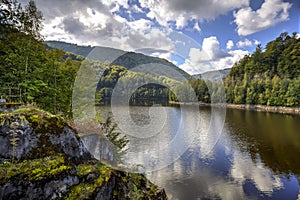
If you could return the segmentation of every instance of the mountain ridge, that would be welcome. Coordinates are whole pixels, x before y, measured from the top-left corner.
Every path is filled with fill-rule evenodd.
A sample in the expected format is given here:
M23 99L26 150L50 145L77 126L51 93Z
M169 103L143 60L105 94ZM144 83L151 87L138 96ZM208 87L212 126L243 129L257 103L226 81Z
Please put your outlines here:
M169 61L168 60L139 53L129 51L125 51L109 47L95 46L84 46L58 41L45 41L46 45L53 48L62 49L67 52L70 52L75 54L80 55L91 60L96 60L109 65L117 65L126 67L127 69L131 69L141 65L147 64L151 67L152 64L157 64L164 65L170 67L180 73L183 77L191 80L192 76Z

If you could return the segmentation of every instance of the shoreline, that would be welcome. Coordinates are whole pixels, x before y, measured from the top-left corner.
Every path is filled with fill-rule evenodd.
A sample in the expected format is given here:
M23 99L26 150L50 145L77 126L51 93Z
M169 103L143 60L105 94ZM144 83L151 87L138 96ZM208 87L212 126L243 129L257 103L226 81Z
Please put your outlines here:
M172 105L195 105L212 107L212 106L221 107L226 106L226 108L244 110L248 110L260 112L269 112L274 113L289 114L293 114L300 115L300 107L294 107L274 106L259 105L241 104L214 104L198 102L178 102L170 101L169 104Z

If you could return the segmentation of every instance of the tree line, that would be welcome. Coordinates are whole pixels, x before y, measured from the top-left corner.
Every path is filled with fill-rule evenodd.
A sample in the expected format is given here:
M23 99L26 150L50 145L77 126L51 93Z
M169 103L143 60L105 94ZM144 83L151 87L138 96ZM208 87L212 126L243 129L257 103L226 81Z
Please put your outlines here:
M265 49L258 45L255 52L251 55L247 55L233 66L228 76L224 80L226 92L227 103L244 104L258 104L272 106L282 106L295 107L300 106L300 40L296 33L294 33L290 36L286 32L267 44Z
M43 43L43 39L41 33L43 17L41 11L38 10L34 1L30 0L24 9L17 1L11 0L3 0L0 5L1 6L0 23L0 71L1 75L0 84L0 88L9 87L18 87L22 89L22 101L27 104L34 103L39 107L53 113L61 112L69 116L71 115L71 108L72 86L82 58L80 57L69 54L57 49L50 49ZM0 90L3 99L7 95L7 91Z

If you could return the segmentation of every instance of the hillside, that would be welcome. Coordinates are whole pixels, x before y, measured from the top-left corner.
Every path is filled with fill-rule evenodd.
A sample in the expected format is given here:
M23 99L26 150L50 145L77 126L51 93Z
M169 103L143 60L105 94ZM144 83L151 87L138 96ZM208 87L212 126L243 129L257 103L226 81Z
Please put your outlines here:
M193 78L197 79L212 80L221 80L230 73L231 68L224 68L226 69L216 70L210 71L199 74L193 75Z
M55 41L45 41L46 44L50 47L58 49L62 49L67 52L71 52L75 54L80 55L84 57L88 57L86 56L92 51L94 47L88 46L79 46L75 44L65 43L67 42Z
M264 50L261 46L257 47L255 52L251 55L246 56L233 66L229 74L225 79L226 94L227 102L237 104L250 104L255 105L257 104L271 106L281 106L296 107L300 106L300 39L295 32L291 36L287 33L283 33L274 40L269 42Z
M83 46L57 41L46 41L45 43L52 48L61 49L67 52L69 52L86 57L87 57L91 60L95 60L110 65L114 65L123 66L129 69L145 64L151 68L153 64L154 65L166 66L170 67L181 74L181 75L187 79L189 79L192 77L190 75L173 64L165 59L149 56L139 53L122 51L122 50L106 47L102 47L98 46L94 47L88 46ZM173 74L172 78L177 80L180 78L174 74ZM155 74L159 74L160 72L155 72ZM164 73L164 70L160 71ZM151 70L148 71L151 73Z

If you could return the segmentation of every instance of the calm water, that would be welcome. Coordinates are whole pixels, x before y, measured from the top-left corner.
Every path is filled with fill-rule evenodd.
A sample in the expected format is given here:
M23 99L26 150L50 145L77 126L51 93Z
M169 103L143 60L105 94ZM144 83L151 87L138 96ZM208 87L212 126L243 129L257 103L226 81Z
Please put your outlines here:
M127 162L143 165L147 165L145 158L148 151L158 148L163 145L167 147L172 145L165 142L173 138L180 126L184 123L184 129L179 133L187 136L192 135L193 141L179 158L174 155L173 161L158 170L146 173L147 177L156 184L166 189L169 199L191 200L196 199L297 199L300 187L300 116L267 113L229 109L226 110L226 116L223 124L210 124L211 118L211 108L200 108L199 117L200 125L195 133L188 129L196 122L186 116L182 117L182 111L176 107L164 107L163 113L167 117L163 124L163 128L149 138L136 140L132 136L128 154L135 155L128 158ZM134 122L142 126L151 123L151 114L148 107L130 107L130 115ZM218 126L222 128L221 134L208 133L214 138L210 141L210 136L202 137L208 126ZM164 161L162 155L155 158L157 163ZM184 139L181 144L176 143L177 147L187 145ZM174 150L174 145L170 150L171 155ZM191 110L191 116L195 113Z

